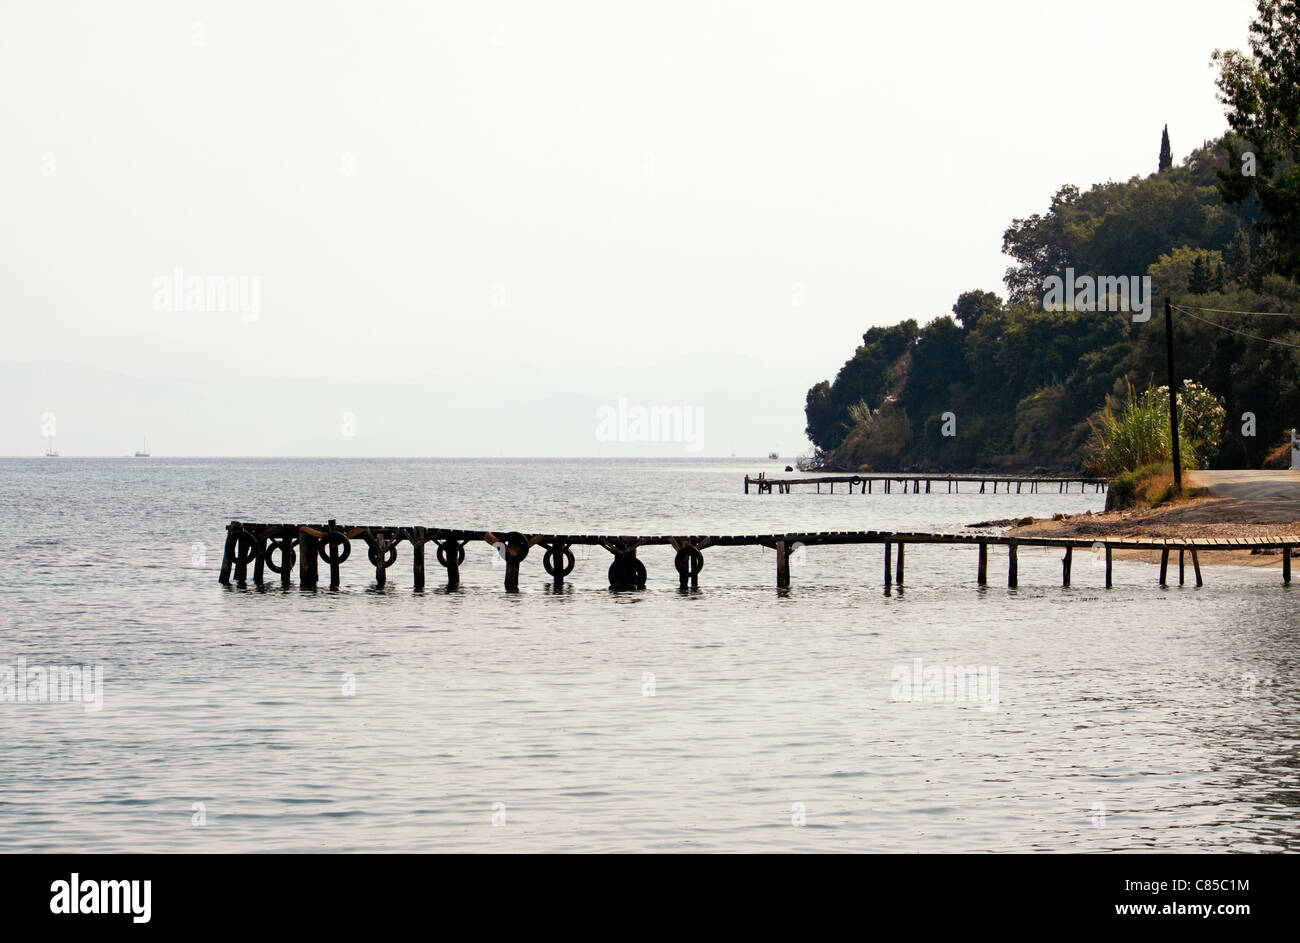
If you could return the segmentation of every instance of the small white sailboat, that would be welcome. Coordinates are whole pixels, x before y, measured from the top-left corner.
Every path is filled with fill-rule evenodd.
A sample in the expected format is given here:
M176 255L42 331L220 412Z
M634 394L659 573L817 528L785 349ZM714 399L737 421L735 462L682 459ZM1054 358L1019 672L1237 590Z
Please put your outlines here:
M54 445L53 442L54 438L52 435L47 437L47 447L45 453L45 457L59 457L58 451L54 449Z
M150 457L150 453L147 448L147 438L142 435L142 445L140 450L138 450L134 453L134 457L140 458L143 457Z

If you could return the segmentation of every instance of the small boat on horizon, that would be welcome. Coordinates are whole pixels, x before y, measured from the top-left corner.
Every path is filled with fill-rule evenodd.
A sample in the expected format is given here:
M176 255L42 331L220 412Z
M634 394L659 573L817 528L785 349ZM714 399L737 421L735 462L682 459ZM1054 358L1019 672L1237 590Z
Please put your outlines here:
M47 437L47 447L45 453L45 457L59 457L59 452L53 448L53 435Z
M141 457L151 457L151 456L147 448L147 441L146 437L142 435L142 445L140 450L138 450L134 453L134 457L140 458Z

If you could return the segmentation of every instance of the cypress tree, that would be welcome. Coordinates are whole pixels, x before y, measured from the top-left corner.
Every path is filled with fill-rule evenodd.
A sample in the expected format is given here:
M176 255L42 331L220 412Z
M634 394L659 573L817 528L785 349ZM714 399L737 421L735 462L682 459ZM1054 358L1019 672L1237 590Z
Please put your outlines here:
M1249 235L1238 222L1234 235L1224 250L1224 259L1227 266L1226 276L1244 286L1248 283L1251 271L1251 244Z
M1165 125L1162 135L1161 147L1159 157L1158 171L1162 172L1172 167L1173 160L1171 147L1167 129L1167 125Z
M1209 276L1207 263L1203 254L1198 254L1195 258L1187 286L1189 294L1198 295L1205 294L1209 288Z

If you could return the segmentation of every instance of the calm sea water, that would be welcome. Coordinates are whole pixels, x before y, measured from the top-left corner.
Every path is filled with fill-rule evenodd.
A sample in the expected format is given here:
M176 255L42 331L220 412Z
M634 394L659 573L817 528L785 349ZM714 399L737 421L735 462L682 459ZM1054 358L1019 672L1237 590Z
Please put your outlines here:
M76 459L0 461L0 664L103 666L103 710L72 703L0 703L0 851L1051 851L1296 851L1300 717L1296 600L1274 570L1209 567L1205 588L1157 588L1153 566L1119 561L1112 591L1088 553L1075 558L1073 588L1060 588L1060 551L1021 551L1019 590L1005 588L1005 556L991 553L990 586L977 588L973 548L909 547L906 590L883 595L880 548L808 548L787 591L775 590L774 554L763 549L708 550L699 592L679 593L670 549L643 549L650 585L642 592L609 592L606 551L579 548L570 587L552 593L537 550L523 564L520 594L506 595L488 545L470 546L460 590L446 592L430 553L428 590L413 594L406 545L383 592L355 546L339 590L223 589L215 579L229 519L437 525L505 530L682 533L876 528L949 529L985 519L1101 508L1101 495L743 495L742 474L777 467L766 461L436 461ZM985 688L898 687L919 666L976 666Z

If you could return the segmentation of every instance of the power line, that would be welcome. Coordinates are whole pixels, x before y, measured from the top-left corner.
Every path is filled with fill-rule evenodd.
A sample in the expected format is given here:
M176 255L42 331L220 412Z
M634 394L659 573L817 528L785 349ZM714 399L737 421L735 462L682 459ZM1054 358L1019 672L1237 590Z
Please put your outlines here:
M1222 313L1255 316L1293 317L1300 316L1300 312L1260 312L1225 309L1210 308L1197 306L1189 306L1194 310L1217 313ZM1187 309L1179 306L1175 306L1185 313L1187 313Z
M1180 306L1172 306L1181 313L1210 326L1263 343L1296 350L1300 350L1300 344L1293 344L1262 337L1205 319ZM1197 309L1201 311L1210 309Z

